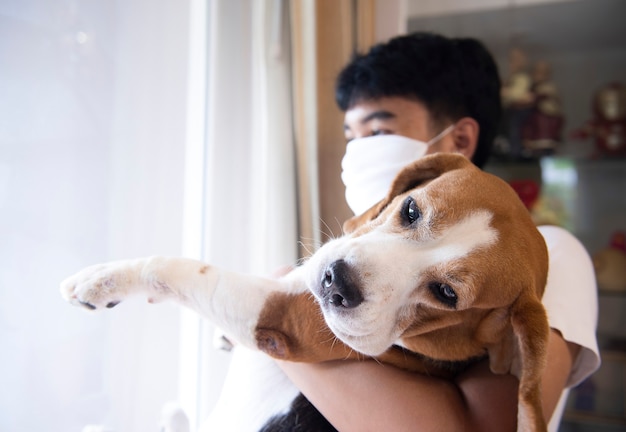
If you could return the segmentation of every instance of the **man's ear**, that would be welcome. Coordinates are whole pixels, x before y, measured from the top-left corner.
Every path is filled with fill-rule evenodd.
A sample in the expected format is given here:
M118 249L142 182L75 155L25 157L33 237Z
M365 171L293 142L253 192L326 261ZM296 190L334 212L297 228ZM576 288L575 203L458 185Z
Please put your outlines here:
M454 141L456 152L461 154L471 160L471 159L475 152L478 140L480 129L478 122L474 119L470 117L463 117L455 123L455 127L451 134Z

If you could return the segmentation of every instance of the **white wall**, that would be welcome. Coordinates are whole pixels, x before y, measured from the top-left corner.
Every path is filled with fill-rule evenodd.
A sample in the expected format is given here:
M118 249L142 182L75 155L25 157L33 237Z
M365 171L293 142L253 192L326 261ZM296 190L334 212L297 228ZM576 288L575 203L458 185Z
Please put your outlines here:
M118 431L157 430L160 404L177 397L179 311L172 305L147 306L135 300L107 313L91 314L64 304L58 292L59 281L86 265L105 260L152 254L177 255L181 253L188 2L177 0L154 2L147 0L49 2L45 0L4 0L0 5L0 248L0 424L1 431L33 430L78 431L87 423L100 423Z
M472 12L497 8L508 8L518 6L528 6L542 4L556 3L574 1L578 0L470 0L405 0L407 3L407 8L409 17L418 17L445 14L453 14L463 12Z

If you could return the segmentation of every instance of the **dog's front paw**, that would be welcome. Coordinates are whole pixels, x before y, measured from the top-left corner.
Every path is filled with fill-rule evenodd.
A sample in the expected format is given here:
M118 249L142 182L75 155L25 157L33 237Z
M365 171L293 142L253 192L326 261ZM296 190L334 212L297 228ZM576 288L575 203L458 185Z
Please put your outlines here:
M127 267L121 264L112 263L95 265L87 268L68 278L61 283L61 294L70 303L77 306L82 306L88 309L93 310L105 308L112 308L129 295L128 290L132 278Z

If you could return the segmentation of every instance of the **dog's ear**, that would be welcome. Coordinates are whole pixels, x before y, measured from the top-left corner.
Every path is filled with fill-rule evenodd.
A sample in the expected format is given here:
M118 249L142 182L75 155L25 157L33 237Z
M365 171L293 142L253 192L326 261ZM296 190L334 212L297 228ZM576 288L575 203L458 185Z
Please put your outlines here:
M345 233L350 233L360 226L378 217L395 197L415 188L449 171L467 167L473 165L467 158L459 154L443 153L439 153L423 157L409 164L401 170L395 178L385 198L373 206L361 215L357 215L344 222L343 229Z
M355 216L345 221L343 225L343 232L347 234L353 232L360 226L376 218L380 214L382 210L388 204L387 197L380 201L369 209L363 213Z
M519 379L519 397L518 430L529 431L536 431L547 430L541 408L541 386L542 376L546 361L549 332L549 326L545 310L541 302L531 294L517 300L513 306L510 319L512 331L507 333L499 343L489 348L490 369L495 373L511 373Z

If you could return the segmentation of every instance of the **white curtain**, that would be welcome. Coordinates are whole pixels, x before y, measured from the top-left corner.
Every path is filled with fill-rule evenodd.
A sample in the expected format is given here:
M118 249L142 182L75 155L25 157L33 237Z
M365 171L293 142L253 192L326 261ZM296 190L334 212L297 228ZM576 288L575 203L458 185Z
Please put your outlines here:
M256 1L252 0L226 1L214 0L211 4L209 27L210 31L207 141L209 146L207 162L207 234L208 242L207 257L210 261L236 270L260 273L268 272L277 266L294 262L296 256L297 240L294 154L290 91L290 62L287 19L282 0Z
M291 67L287 2L280 0L211 0L206 3L200 1L192 2L192 15L207 16L204 26L201 18L195 22L197 50L192 50L190 92L191 97L199 92L207 96L205 100L197 99L190 115L204 109L204 120L191 121L188 153L187 171L197 173L187 178L187 189L202 180L203 189L187 197L188 215L198 215L197 198L203 199L202 217L194 220L202 233L202 241L191 242L187 250L192 256L195 249L207 262L235 271L266 275L281 266L296 263L298 250L296 176L291 98ZM191 418L192 427L203 420L217 401L230 358L212 347L213 328L187 314L183 321L183 347L181 359L181 402Z
M153 254L180 255L181 241L186 89L188 2L177 0L86 1L8 0L0 2L0 247L0 431L80 431L86 424L102 424L114 431L158 431L161 404L177 397L179 308L165 304L150 307L137 298L104 313L87 313L62 301L58 282L83 267L99 262Z

